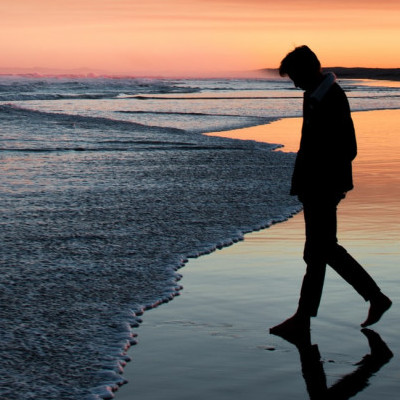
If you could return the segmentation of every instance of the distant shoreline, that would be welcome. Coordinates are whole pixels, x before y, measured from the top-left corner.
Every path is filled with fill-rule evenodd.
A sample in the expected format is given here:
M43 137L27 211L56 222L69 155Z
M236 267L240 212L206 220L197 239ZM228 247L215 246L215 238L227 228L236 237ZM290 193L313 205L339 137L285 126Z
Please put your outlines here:
M400 68L375 68L353 67L325 67L324 70L334 72L338 78L349 79L366 79L383 80L387 80L400 81ZM273 74L278 76L278 69L267 69L260 70L264 72L269 75Z

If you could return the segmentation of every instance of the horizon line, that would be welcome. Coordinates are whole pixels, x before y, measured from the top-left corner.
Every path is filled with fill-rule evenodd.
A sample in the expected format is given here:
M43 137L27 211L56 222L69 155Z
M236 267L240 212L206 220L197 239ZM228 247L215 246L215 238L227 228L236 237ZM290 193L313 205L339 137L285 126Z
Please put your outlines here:
M20 67L16 68L0 67L0 76L16 76L36 78L44 77L99 78L112 78L116 79L120 78L157 79L196 79L239 78L280 78L278 68L261 68L252 70L230 71L222 71L214 73L199 72L197 73L173 73L169 72L151 73L110 72L87 68L75 68L67 69L40 67ZM335 72L345 78L349 77L369 79L393 79L400 80L400 67L389 68L381 67L349 67L336 66L332 67L323 67L322 70L329 70Z

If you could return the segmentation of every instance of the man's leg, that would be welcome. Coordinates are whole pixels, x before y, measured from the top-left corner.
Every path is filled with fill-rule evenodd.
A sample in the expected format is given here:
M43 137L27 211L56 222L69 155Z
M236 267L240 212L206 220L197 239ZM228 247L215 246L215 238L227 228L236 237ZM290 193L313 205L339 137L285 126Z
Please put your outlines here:
M312 199L303 202L303 207L305 223L306 241L304 251L304 259L307 263L307 267L301 288L298 309L294 315L280 324L270 329L270 332L282 336L295 335L302 331L310 328L310 318L317 315L323 288L326 268L326 258L327 248L336 244L336 206L335 202L319 201Z
M304 316L313 317L317 316L323 289L325 276L326 267L326 263L311 262L313 263L308 263L305 275L304 276L301 288L299 301L298 305L297 314L306 315Z
M305 276L304 276L300 295L298 312L313 317L317 315L322 293L324 283L327 259L327 255L331 249L337 245L336 232L337 225L336 218L336 202L329 199L322 198L317 199L313 198L303 201L305 223L306 241L304 251L304 260L307 265Z
M382 316L390 307L392 303L390 299L382 293L380 289L373 279L361 265L341 246L337 245L334 251L328 258L328 264L362 296L365 300L370 302L370 307L368 317L361 325L364 327L371 325L379 321Z
M373 297L380 292L380 289L373 279L361 265L340 245L336 245L335 250L328 256L328 264L366 300L364 301L369 301Z

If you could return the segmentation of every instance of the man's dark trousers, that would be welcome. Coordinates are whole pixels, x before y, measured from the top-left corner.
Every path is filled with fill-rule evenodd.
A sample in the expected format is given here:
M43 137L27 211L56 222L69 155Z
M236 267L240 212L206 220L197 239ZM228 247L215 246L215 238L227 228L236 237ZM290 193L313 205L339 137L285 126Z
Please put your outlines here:
M306 233L306 241L304 251L304 259L307 265L306 273L303 280L300 297L298 312L308 316L316 316L319 308L324 282L326 267L327 263L367 301L381 291L373 279L364 269L343 247L338 244L337 236L337 207L343 196L330 194L320 195L305 196L299 197L303 204Z

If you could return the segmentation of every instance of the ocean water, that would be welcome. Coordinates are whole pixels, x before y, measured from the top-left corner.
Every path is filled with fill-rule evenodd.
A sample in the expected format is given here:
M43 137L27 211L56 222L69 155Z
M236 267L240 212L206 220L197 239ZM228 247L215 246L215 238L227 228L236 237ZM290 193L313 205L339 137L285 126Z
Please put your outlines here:
M16 77L0 77L0 156L2 169L0 191L0 299L0 399L68 400L112 398L112 391L125 382L121 373L127 360L126 349L136 343L135 331L145 310L171 300L180 291L178 270L187 260L241 240L245 233L285 220L300 209L296 199L288 195L291 172L295 155L279 151L279 145L210 137L201 134L269 123L277 119L301 115L302 92L297 90L287 80L191 80ZM391 82L346 80L341 83L347 92L353 110L399 108L400 86Z

